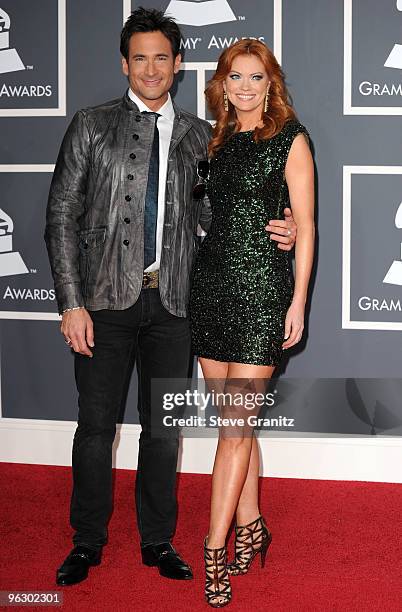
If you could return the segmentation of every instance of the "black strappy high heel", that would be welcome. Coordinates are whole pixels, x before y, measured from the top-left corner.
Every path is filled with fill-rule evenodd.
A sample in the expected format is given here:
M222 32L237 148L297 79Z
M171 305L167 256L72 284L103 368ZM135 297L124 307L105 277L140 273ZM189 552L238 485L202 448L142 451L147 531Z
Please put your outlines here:
M207 538L205 538L204 545L204 556L206 576L205 591L205 597L209 605L216 608L222 607L228 604L231 600L231 587L227 567L227 556L225 547L214 549L207 548Z
M261 567L263 568L265 564L265 560L268 548L272 540L272 536L268 529L262 516L259 516L256 520L244 526L235 526L236 537L235 544L235 557L234 561L228 564L227 569L228 573L233 576L246 574L248 571L255 556L260 552L261 558Z

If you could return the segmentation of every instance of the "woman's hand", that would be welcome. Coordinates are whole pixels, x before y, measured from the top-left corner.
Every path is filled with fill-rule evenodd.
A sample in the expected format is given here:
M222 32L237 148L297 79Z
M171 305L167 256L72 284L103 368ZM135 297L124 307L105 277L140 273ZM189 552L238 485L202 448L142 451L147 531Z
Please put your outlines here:
M293 301L288 309L285 322L285 333L284 335L285 341L282 345L282 349L287 349L296 344L301 340L304 327L304 304L297 301Z

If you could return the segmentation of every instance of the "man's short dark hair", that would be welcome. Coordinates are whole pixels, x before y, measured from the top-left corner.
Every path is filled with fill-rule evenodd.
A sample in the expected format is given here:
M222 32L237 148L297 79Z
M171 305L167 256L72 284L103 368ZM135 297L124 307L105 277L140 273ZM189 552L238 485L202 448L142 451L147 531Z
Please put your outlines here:
M180 53L181 33L179 27L173 18L165 16L163 12L155 9L146 9L140 7L132 12L130 16L126 21L121 33L120 46L121 55L128 61L129 51L129 42L132 35L136 33L160 31L170 42L174 58Z

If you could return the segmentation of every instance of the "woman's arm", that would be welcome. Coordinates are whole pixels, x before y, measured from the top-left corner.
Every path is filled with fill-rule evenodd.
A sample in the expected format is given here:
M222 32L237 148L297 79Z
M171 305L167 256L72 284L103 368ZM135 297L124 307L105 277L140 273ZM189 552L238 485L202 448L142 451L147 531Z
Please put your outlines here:
M314 164L308 143L303 134L299 134L293 141L288 157L285 169L285 177L288 185L290 201L295 221L297 225L297 238L295 250L295 285L292 303L287 314L285 326L285 341L282 348L288 348L301 340L304 324L304 311L313 260L315 228L314 223Z

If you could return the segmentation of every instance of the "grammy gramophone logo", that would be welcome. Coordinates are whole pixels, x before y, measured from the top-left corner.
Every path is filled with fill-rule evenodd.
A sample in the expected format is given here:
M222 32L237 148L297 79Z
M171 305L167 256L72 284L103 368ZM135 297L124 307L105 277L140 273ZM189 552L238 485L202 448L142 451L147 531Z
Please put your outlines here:
M14 225L10 216L1 209L0 210L0 277L29 273L29 271L24 262L19 252L13 251L12 240L12 236Z
M385 283L396 285L402 285L402 242L401 245L401 260L394 260L389 269L383 280L384 284ZM395 217L395 225L398 229L402 229L402 201L397 210Z
M2 74L16 71L25 70L25 67L16 49L10 47L9 36L11 23L9 15L4 10L0 8L0 72Z
M165 14L175 18L179 24L183 25L198 26L203 26L232 21L236 21L236 17L231 8L227 0L171 0L166 10Z
M389 55L384 64L385 67L393 68L402 69L402 44L395 44L392 49ZM397 10L402 12L402 0L396 0L396 6Z

